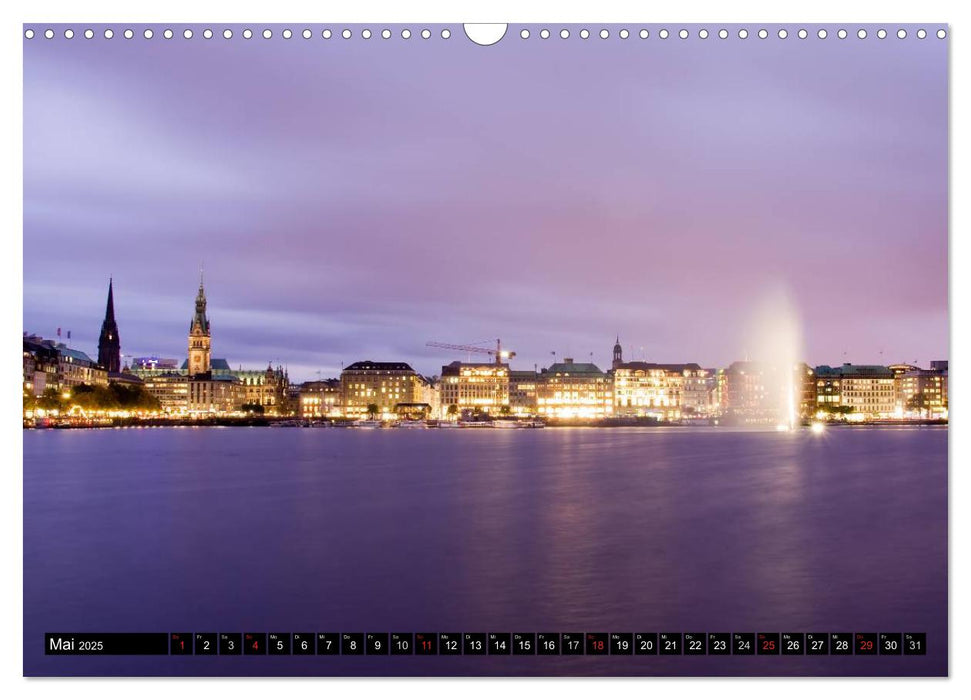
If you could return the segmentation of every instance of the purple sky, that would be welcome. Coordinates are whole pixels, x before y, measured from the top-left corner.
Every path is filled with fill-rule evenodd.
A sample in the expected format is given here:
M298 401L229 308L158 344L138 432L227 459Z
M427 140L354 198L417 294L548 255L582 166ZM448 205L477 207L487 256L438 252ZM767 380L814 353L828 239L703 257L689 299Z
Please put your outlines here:
M495 47L476 47L455 27L451 39L351 39L280 39L223 38L182 40L179 26L174 40L144 40L100 37L24 41L24 330L51 337L58 326L73 331L72 344L94 355L111 274L123 353L183 358L201 261L205 266L214 355L245 366L286 363L297 380L336 375L342 361L405 360L427 375L464 356L424 347L427 340L464 343L499 337L518 354L514 368L549 364L551 351L608 366L615 333L619 333L628 358L722 366L744 355L751 311L768 291L784 285L803 323L805 359L812 364L947 358L947 42L932 37L899 39L814 38L771 38L660 40L653 26L650 39L585 39L520 39L517 25Z

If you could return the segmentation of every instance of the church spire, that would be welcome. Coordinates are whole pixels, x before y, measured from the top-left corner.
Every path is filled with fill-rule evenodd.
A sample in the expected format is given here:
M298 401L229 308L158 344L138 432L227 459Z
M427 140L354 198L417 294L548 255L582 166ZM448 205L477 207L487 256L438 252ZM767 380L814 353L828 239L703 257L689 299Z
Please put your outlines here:
M121 368L120 340L114 311L113 294L113 279L109 277L109 286L105 316L100 332L98 351L98 364L109 372L120 372Z
M106 309L105 320L113 323L115 320L113 297L113 278L109 277L109 286Z

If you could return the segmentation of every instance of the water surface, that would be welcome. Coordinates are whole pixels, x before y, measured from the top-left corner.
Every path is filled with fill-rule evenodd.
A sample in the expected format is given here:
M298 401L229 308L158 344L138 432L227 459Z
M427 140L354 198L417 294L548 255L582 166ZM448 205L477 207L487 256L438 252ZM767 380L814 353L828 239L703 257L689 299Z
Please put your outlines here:
M829 428L824 435L676 428L438 431L233 428L134 429L24 431L24 669L26 674L243 675L715 674L938 675L947 673L947 430ZM44 631L338 632L927 632L927 657L46 657L42 654Z

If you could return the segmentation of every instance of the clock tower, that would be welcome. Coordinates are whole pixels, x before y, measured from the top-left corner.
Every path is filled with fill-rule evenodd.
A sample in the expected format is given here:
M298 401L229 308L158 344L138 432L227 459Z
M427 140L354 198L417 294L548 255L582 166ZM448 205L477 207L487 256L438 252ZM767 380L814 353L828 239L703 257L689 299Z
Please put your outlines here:
M188 339L188 373L190 377L207 373L211 370L211 337L209 321L206 315L206 299L202 277L200 273L200 283L195 303L195 313L191 321Z

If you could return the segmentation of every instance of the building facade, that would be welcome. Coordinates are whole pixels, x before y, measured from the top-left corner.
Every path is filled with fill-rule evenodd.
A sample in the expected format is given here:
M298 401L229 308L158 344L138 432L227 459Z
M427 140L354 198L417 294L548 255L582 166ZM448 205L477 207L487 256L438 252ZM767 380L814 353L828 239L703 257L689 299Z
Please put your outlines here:
M571 358L564 358L563 362L554 364L542 370L537 387L537 414L550 419L601 419L614 415L614 388L610 376L592 363L577 363Z
M536 371L509 370L509 399L510 413L515 416L526 417L536 416L538 412L538 391L540 376Z
M108 386L108 372L85 353L79 350L69 348L62 344L58 344L58 382L61 390L68 390L72 387L83 384L93 386Z
M662 364L642 362L622 363L613 370L615 406L618 415L633 417L649 417L664 421L677 421L681 419L686 405L693 409L687 413L692 416L707 416L710 411L710 394L706 371L695 363L681 364Z
M195 313L190 323L190 328L188 338L188 372L189 376L201 375L209 372L211 368L211 330L209 321L206 314L207 303L203 281L200 276L200 283L195 303Z
M817 394L817 406L821 416L839 414L849 420L867 420L893 418L897 410L897 396L894 372L888 366L874 365L857 365L845 363L838 368L824 365L815 368L815 374Z
M801 405L807 392L806 383L805 365L799 364L794 365L755 361L737 361L724 370L724 384L721 390L722 414L726 419L743 423L762 424L788 424L798 419Z
M233 376L213 376L209 373L203 373L188 378L188 413L197 416L214 415L234 413L240 411L243 403L244 392L239 379Z
M934 361L930 369L913 368L897 375L897 402L898 414L902 417L908 417L928 419L946 419L949 413L948 400L948 370L946 361Z
M189 379L187 374L173 372L168 374L153 375L142 379L144 389L158 400L162 411L171 414L183 414L189 411Z
M299 402L299 417L306 419L316 419L337 417L341 415L341 379L331 379L308 382L303 383L300 387L298 402Z
M495 415L509 413L509 366L505 363L465 363L457 361L443 367L440 382L440 409L442 418L456 418L467 412L477 412Z
M273 367L269 364L265 370L245 370L241 368L230 373L240 380L243 392L243 399L242 403L244 407L259 407L265 414L274 416L285 415L289 412L288 398L289 379L288 374L282 366Z
M412 367L406 363L362 361L351 364L341 372L341 403L343 415L350 418L362 418L373 417L383 419L391 419L397 417L397 406L401 403L410 404L422 402L421 379Z

